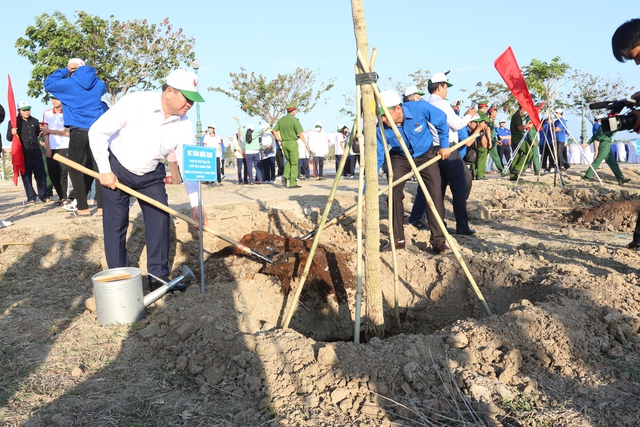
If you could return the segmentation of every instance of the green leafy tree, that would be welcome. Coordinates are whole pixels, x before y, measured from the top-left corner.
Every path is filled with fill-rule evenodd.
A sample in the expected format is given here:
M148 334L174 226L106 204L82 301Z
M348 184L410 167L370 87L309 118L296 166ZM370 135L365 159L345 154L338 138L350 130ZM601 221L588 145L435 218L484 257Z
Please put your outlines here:
M43 88L44 79L55 70L66 66L70 58L78 57L95 68L99 77L104 81L107 88L108 100L112 105L130 89L149 90L160 87L169 72L184 63L189 63L195 59L193 51L195 39L185 37L182 29L174 30L168 18L159 24L150 24L145 20L138 20L122 22L117 20L112 15L108 20L79 11L75 22L70 22L64 14L57 11L50 15L45 13L37 17L34 25L27 27L24 37L19 38L15 44L19 55L26 57L33 65L31 76L28 86L28 95L48 101L48 97Z
M565 107L563 97L560 90L565 83L568 77L568 73L571 69L569 64L562 62L560 57L555 57L548 63L534 58L529 65L523 67L522 72L532 97L534 103L546 102L549 107Z
M229 84L229 89L218 87L209 87L208 90L221 93L237 101L244 112L250 116L259 117L272 125L286 112L286 105L293 101L297 102L299 112L304 113L312 110L321 99L322 95L334 87L334 79L330 79L328 83L321 83L319 89L315 89L317 76L314 72L307 68L303 69L299 67L291 74L280 74L274 79L270 80L265 76L252 72L248 73L242 66L239 73L229 73L232 80Z
M511 113L515 110L515 100L506 85L501 83L485 82L487 83L478 82L474 91L470 93L469 98L475 101L487 99L489 104L503 110L504 112Z

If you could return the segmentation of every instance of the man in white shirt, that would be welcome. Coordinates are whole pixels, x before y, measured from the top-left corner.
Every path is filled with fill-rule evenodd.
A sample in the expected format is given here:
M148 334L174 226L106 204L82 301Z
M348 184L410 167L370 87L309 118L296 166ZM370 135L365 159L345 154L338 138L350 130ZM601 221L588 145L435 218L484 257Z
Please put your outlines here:
M439 161L443 197L448 184L451 188L454 212L456 219L456 230L458 234L470 235L476 232L469 228L466 206L466 193L467 184L465 176L465 166L459 154L459 150L455 150L447 159ZM434 73L429 81L428 89L430 96L428 102L443 111L446 115L449 128L449 143L451 147L459 142L457 131L468 125L476 113L476 109L471 106L463 116L457 115L446 98L448 92L448 88L452 86L445 73ZM417 224L420 219L426 211L427 206L425 197L419 186L416 198L409 220L411 224Z
M186 114L195 102L204 102L197 89L197 77L194 73L179 69L170 73L161 93L137 92L126 95L94 123L89 130L90 145L100 173L100 182L105 188L103 192L103 228L106 258L109 268L124 267L130 265L126 247L126 236L129 219L129 195L115 187L119 182L166 205L168 200L164 182L166 174L162 160L175 148L178 161L182 162L183 146L193 144L193 126ZM170 221L169 214L143 201L139 201L146 226L145 230L147 247L147 268L149 274L168 282L169 269ZM198 219L198 208L197 181L185 181L194 219ZM151 290L162 284L150 277L149 283ZM203 223L207 224L207 218L203 211Z
M328 153L329 143L329 139L326 133L322 130L322 126L321 122L317 122L314 127L314 130L308 131L308 141L311 154L313 157L313 164L314 176L317 180L321 180L325 179L323 174L324 158Z
M67 201L68 177L69 167L52 159L54 154L59 154L64 157L68 157L70 133L68 128L65 128L64 123L62 104L57 98L52 97L51 101L53 107L47 110L43 114L43 126L42 135L44 136L45 148L45 154L48 170L49 177L58 195L59 199L58 203L63 204Z

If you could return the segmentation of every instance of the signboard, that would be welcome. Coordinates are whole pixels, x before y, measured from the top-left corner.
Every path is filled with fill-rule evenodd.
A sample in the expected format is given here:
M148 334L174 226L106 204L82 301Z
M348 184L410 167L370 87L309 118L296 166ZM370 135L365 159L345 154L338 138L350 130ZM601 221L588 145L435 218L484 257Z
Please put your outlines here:
M202 181L217 181L217 168L216 155L217 149L214 147L188 146L184 146L183 151L183 175L185 180Z

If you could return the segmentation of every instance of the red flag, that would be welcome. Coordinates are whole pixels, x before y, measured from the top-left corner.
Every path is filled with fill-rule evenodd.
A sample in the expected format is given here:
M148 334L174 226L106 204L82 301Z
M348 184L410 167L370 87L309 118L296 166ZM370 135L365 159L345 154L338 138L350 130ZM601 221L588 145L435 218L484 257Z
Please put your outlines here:
M25 166L24 155L21 144L20 139L18 135L14 135L12 141L12 147L11 154L12 152L13 178L14 185L18 185L18 177L26 172ZM16 105L10 77L8 74L8 109L12 128L16 128L17 126Z
M540 130L541 124L538 112L532 100L532 98L511 47L508 47L506 51L495 60L494 65L497 70L516 99L528 114L536 128Z

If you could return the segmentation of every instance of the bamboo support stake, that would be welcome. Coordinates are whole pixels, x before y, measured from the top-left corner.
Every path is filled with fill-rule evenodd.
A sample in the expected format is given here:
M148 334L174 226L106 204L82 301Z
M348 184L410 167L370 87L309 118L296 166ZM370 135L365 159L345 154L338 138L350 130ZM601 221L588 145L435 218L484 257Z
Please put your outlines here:
M375 96L380 104L383 108L388 121L396 136L422 189L429 207L444 235L446 240L466 275L472 287L488 315L492 314L481 292L472 276L457 247L457 242L450 236L439 215L431 197L427 190L423 180L418 172L414 161L388 110L381 97L379 89L375 83L371 83ZM361 66L364 68L365 72L369 72L369 67L363 59L360 50L357 53Z
M364 155L365 146L363 137L359 137L363 134L359 128L361 121L362 102L361 89L359 85L356 85L356 117L357 129L354 125L353 133L357 132L360 142L360 151L358 154L360 157L360 171L358 179L357 216L356 225L357 247L357 274L356 297L356 305L354 331L354 343L360 343L361 309L363 282L363 255L364 251L363 246L362 215L364 187L364 162L366 158ZM359 70L354 66L356 76Z
M338 187L339 181L347 159L347 155L343 155L336 174L321 220L305 265L305 267L301 276L299 285L296 287L293 299L282 325L284 329L288 328L294 312L295 312L298 306L300 295L306 281L311 265L314 256L325 224ZM348 153L351 148L353 141L357 125L354 121L353 131L345 148L345 153Z

